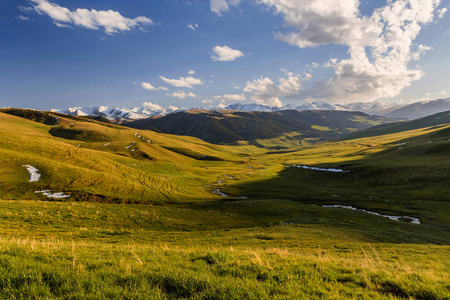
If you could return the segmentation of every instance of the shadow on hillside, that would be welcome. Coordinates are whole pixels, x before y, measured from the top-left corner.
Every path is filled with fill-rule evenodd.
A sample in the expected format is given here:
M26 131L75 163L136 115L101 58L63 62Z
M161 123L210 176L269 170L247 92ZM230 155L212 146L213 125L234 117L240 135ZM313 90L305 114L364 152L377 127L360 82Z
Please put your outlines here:
M387 215L416 217L420 219L422 224L418 225L392 221L388 219L356 211L349 211L353 215L363 215L356 225L365 227L369 224L359 223L363 220L380 219L376 226L381 226L385 231L394 230L398 231L396 238L398 242L450 244L450 224L448 224L448 218L450 214L450 203L443 197L435 197L440 189L444 189L448 182L437 181L433 183L420 177L405 183L405 174L411 173L409 168L379 167L373 164L349 162L334 168L341 168L349 172L328 172L292 167L287 167L270 179L236 184L225 190L233 194L245 196L251 199L277 199L292 200L301 204L328 205L346 205ZM327 224L330 219L319 219L317 224ZM345 220L335 220L336 224L345 223L349 220L347 216ZM383 242L383 232L375 234ZM337 213L340 208L328 208Z

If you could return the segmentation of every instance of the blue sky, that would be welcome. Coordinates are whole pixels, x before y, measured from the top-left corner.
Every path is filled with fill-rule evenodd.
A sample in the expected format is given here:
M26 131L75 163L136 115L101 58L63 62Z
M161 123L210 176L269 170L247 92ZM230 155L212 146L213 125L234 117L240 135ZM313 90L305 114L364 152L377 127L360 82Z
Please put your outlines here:
M77 106L105 105L119 107L152 106L201 107L218 107L238 102L254 102L267 105L300 104L307 101L323 101L332 103L365 102L374 100L404 102L450 97L450 35L449 0L399 0L395 1L321 0L134 0L131 6L130 1L108 0L87 1L83 0L9 0L0 2L0 106L35 108L44 110Z

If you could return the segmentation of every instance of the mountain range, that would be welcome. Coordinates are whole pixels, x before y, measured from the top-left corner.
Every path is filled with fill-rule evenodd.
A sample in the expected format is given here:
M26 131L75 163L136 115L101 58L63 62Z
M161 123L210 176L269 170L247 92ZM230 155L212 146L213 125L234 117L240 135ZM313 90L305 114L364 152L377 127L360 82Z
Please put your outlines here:
M369 115L361 112L329 110L309 110L301 111L293 110L269 111L271 112L228 110L215 111L207 110L190 110L173 113L165 116L160 116L123 123L126 126L138 129L152 130L157 132L196 137L210 143L219 144L236 144L249 143L259 147L274 148L286 148L286 146L296 146L314 143L332 139L377 125L400 121L396 119Z
M162 116L182 111L186 111L196 109L216 111L214 110L225 110L249 112L276 112L286 110L295 110L299 111L316 110L356 111L368 114L394 118L415 119L427 116L432 114L450 110L450 98L418 102L411 104L402 105L393 103L388 103L376 101L364 103L362 102L346 104L333 104L322 102L318 102L304 103L299 106L288 104L281 107L272 107L254 103L248 104L236 103L225 107L217 108L200 108L178 109L164 108L155 104L150 107L119 108L106 106L74 107L66 109L52 109L51 111L73 116L95 116L104 117L112 121L117 122L144 119L156 116Z

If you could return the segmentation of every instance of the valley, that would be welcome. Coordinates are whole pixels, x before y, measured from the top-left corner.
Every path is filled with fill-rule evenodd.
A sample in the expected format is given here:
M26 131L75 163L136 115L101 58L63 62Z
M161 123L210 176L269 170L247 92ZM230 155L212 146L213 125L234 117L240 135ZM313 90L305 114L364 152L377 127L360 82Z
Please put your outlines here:
M292 146L288 144L278 151L269 142L263 147L243 141L230 145L211 144L195 137L170 135L147 130L129 128L88 118L72 117L49 112L3 110L0 114L0 216L1 220L0 259L0 296L22 298L201 299L284 299L288 298L335 299L397 299L402 298L449 299L448 275L450 251L450 209L448 189L450 178L450 126L445 114L403 123L385 124L342 137L333 135L319 143ZM305 126L325 126L319 123Z

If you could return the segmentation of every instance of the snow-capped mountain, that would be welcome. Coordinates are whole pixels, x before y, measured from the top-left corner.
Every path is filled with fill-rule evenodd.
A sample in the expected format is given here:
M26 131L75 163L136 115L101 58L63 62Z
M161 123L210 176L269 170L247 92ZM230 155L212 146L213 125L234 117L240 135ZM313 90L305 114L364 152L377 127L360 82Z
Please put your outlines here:
M343 107L347 108L348 110L357 111L363 112L372 115L380 115L384 116L388 114L392 111L401 107L402 107L402 105L394 103L389 103L376 101L372 101L372 102L363 103L363 102L352 103L343 105Z
M52 109L51 111L69 115L74 116L97 116L104 117L111 120L115 121L123 119L128 120L134 120L148 118L153 116L162 115L166 115L175 111L172 109L166 109L160 106L156 105L152 108L144 107L142 108L138 107L130 108L119 108L103 106L78 107L74 107L66 109Z
M236 103L223 108L223 110L232 110L250 112L256 112L254 111L261 112L271 112L278 108L271 107L255 103L247 104Z
M334 110L347 111L351 110L340 104L333 104L322 102L313 102L309 103L305 103L295 108L295 110L303 111L306 110Z
M286 110L295 110L299 111L314 110L328 110L351 111L357 111L366 113L370 115L375 115L389 117L406 118L413 119L440 112L450 110L450 98L437 100L417 102L412 104L404 105L374 101L366 103L334 104L319 102L304 103L296 107L290 104L285 105L281 107L271 107L255 103L246 104L238 103L233 104L226 107L205 109L200 107L185 109L179 109L175 107L168 108L164 108L156 104L146 103L146 107L120 108L104 106L76 107L65 109L53 109L52 111L74 116L100 116L116 122L123 120L135 120L149 118L155 116L162 116L177 112L189 110L209 110L213 111L224 110L252 112L276 112Z

